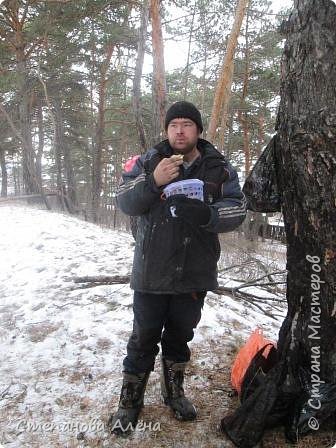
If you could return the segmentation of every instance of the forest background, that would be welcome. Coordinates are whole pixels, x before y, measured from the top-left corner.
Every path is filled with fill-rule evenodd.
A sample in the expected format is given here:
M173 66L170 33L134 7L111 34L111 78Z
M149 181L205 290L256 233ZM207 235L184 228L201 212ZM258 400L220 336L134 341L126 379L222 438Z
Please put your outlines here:
M283 42L278 26L288 16L290 4L283 3L285 10L269 1L257 0L232 2L226 0L126 1L94 0L68 1L5 0L0 3L0 125L1 197L41 194L49 208L53 200L72 213L81 213L90 221L111 224L122 223L122 218L116 216L114 198L124 163L132 156L141 153L164 137L162 118L167 107L174 101L184 99L193 102L201 111L204 123L203 138L209 138L229 159L237 169L242 182L274 132L280 85L280 64ZM214 132L209 133L216 91L224 69L223 62L232 42L232 28L240 9L243 18L231 66L232 74L231 88L222 102Z

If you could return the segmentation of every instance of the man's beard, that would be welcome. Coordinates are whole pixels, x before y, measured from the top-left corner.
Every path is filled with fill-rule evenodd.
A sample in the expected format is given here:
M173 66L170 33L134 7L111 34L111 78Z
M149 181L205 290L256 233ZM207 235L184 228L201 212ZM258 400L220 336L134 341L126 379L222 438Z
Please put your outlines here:
M176 146L173 143L171 146L172 148L176 153L185 155L191 153L196 146L197 145L197 141L195 141L193 142L187 143L183 148Z

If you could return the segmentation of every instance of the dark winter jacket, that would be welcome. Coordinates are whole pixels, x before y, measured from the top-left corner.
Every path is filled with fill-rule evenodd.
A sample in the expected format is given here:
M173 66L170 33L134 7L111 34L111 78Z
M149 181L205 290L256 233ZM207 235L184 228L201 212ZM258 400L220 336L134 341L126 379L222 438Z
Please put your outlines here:
M232 231L242 223L246 214L246 201L239 184L237 173L219 152L207 140L199 139L197 146L201 154L187 170L181 166L179 177L175 181L191 178L196 178L204 181L204 199L211 209L211 217L208 224L200 227L175 217L171 217L167 211L166 201L161 197L163 189L156 186L152 172L163 157L170 157L174 153L167 140L163 141L138 159L132 170L123 174L123 180L117 192L117 204L125 214L138 217L138 225L131 283L132 289L143 292L174 294L213 290L217 288L217 264L220 254L220 246L217 233Z

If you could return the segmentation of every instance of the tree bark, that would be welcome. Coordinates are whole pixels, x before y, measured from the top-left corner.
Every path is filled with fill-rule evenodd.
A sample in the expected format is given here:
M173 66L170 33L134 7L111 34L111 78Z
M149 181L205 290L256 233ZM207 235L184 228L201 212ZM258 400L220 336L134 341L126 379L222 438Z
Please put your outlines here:
M100 74L100 79L98 93L99 100L98 101L98 120L96 128L96 136L94 148L92 171L92 215L94 222L98 222L98 212L100 205L100 199L102 188L102 157L104 140L105 124L105 107L106 97L107 75L111 60L115 44L109 43L106 49L106 58L101 67Z
M245 162L245 179L248 175L250 170L250 150L249 133L248 124L247 113L245 109L246 103L245 101L247 96L250 70L249 44L248 39L249 13L247 8L246 20L245 37L245 65L244 76L243 89L240 104L240 108L238 112L238 118L240 122L243 133L243 147Z
M151 0L150 5L150 10L152 26L152 36L153 58L153 129L152 142L156 143L161 140L164 132L164 124L166 109L166 85L164 59L164 50L160 12L160 0Z
M62 121L62 114L60 105L55 98L54 103L54 112L50 111L54 129L53 130L54 133L53 144L54 153L56 169L56 180L57 190L61 193L59 197L61 206L64 210L66 206L64 200L64 193L63 164L63 153L62 149L63 145L62 140L63 140Z
M201 93L201 98L200 109L202 113L205 109L205 103L207 88L207 78L206 80L207 72L208 52L207 46L204 46L204 62L202 72ZM204 138L207 138L206 131L205 129L203 132Z
M21 194L21 177L22 179L21 170L21 166L18 162L16 157L15 156L15 161L12 166L12 170L14 189L14 194L17 195Z
M44 126L43 122L42 101L38 99L37 110L37 115L38 137L38 149L36 155L36 173L39 184L42 186L42 159L44 147Z
M187 60L184 78L184 88L183 99L185 100L187 99L188 85L189 78L190 62L191 45L192 39L194 32L193 28L196 10L196 3L195 1L193 8L193 9L190 28L189 35L188 47L187 56Z
M314 347L320 351L320 377L327 383L336 383L336 209L335 205L336 191L336 94L336 35L335 31L336 5L328 0L296 0L294 11L282 29L287 38L282 63L281 99L277 121L279 144L277 152L280 161L278 181L283 198L283 210L287 240L288 285L287 290L288 314L280 332L279 348L286 359L289 372L296 373L299 365L311 370ZM313 281L316 276L320 278L318 294L314 294ZM311 337L314 324L318 327L319 340ZM290 339L290 348L286 350L286 339ZM295 381L295 375L290 380Z
M211 141L214 140L217 132L217 128L221 111L224 117L227 117L227 114L230 97L234 64L234 56L238 38L248 2L248 0L238 0L234 23L228 40L227 49L218 83L216 88L214 100L211 117L207 133L207 139ZM223 119L224 127L226 124L226 118Z
M69 201L69 208L71 213L75 213L78 206L77 191L74 172L73 161L71 155L71 150L69 146L65 143L64 138L64 133L63 135L63 145L64 165L66 177L67 197ZM64 132L64 128L63 131Z
M4 150L0 148L0 156L1 176L2 180L1 189L1 197L6 197L7 195L7 181L8 183L7 170L5 156L5 152Z
M54 112L48 93L47 86L40 73L37 74L38 78L42 86L52 125L53 137L53 153L55 158L56 170L56 182L59 193L58 199L62 208L64 209L64 203L63 194L64 194L62 182L62 153L59 141L64 133L59 130L59 126L63 126L60 106L56 100L54 102ZM41 159L42 157L44 140L43 129L43 121L42 108L40 107L38 120L39 132L39 146L36 158L37 174L40 169L40 177L38 178L39 182L41 196L48 210L52 209L46 196L43 191L42 184Z
M135 69L135 73L133 81L133 107L135 118L136 127L142 152L146 151L148 145L142 117L141 94L141 82L146 43L147 30L149 15L149 9L148 2L149 1L145 0L142 5L141 19L141 23L139 31L139 36L137 56Z
M19 74L19 89L21 98L21 102L19 106L20 127L22 139L23 149L22 147L23 155L22 165L23 167L23 175L24 187L27 194L37 193L39 189L36 175L36 171L34 161L34 154L32 142L30 107L29 93L27 87L28 83L27 82L28 78L26 70L26 63L24 53L21 49L18 49L17 54L17 71Z
M265 138L264 121L264 115L263 110L259 110L258 117L258 144L256 150L256 155L257 159L261 154L262 152L262 148L265 142Z

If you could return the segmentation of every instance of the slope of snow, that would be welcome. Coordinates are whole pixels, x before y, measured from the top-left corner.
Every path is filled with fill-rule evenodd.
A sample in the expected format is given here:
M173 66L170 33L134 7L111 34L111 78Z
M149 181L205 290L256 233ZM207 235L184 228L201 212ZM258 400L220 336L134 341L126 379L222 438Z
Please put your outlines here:
M132 237L125 232L113 231L61 214L26 207L2 206L0 210L1 249L0 293L0 444L13 448L25 446L35 447L81 446L77 438L79 433L97 432L97 427L88 428L79 424L99 419L101 426L111 407L117 403L123 359L132 323L132 292L128 285L105 285L87 288L73 282L73 277L89 275L126 275L130 273L134 248ZM277 339L277 333L283 316L276 321L228 296L218 296L209 292L202 317L191 346L195 352L200 351L210 341L243 341L257 325L263 328L267 337ZM215 361L210 352L196 362L211 364ZM101 431L101 446L110 446L104 427ZM29 427L33 421L37 428ZM157 379L157 374L153 373L153 380Z

